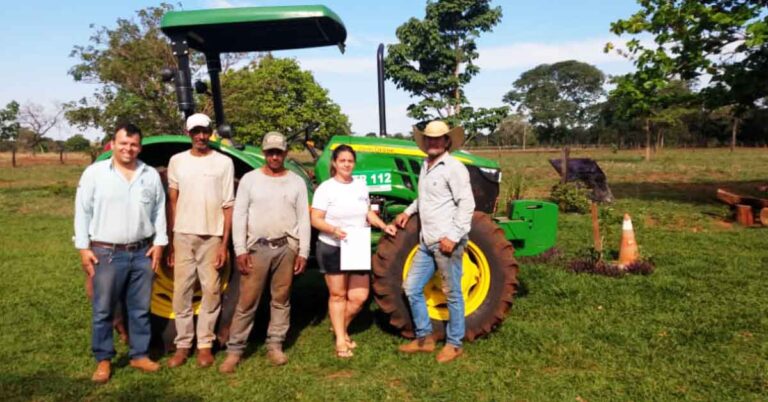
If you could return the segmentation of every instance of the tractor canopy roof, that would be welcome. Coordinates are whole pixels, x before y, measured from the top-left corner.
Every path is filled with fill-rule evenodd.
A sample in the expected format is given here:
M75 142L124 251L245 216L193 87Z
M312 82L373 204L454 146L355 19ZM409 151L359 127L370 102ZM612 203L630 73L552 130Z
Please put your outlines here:
M165 14L161 23L161 28L164 33L175 40L179 39L186 40L191 48L206 53L217 53L267 51L337 45L343 50L347 34L346 29L339 17L327 7L320 5L300 6L251 7L180 11L172 11Z

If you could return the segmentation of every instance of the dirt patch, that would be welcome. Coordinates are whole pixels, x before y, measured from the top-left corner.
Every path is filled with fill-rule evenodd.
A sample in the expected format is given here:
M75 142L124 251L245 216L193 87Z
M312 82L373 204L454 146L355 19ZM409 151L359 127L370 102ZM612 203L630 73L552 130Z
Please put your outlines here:
M330 380L337 379L346 379L351 378L355 376L354 372L350 370L343 370L328 374L325 378Z
M645 227L653 227L658 226L659 223L657 219L649 215L646 215L644 220L643 222Z
M716 220L715 222L715 226L720 229L727 230L732 230L734 225L733 222L726 221L722 220Z
M60 161L58 153L39 153L34 155L30 154L17 154L16 159L17 167L22 166L56 165L62 164ZM85 166L91 163L90 156L83 153L64 153L64 165L72 165ZM4 167L11 167L11 154L8 152L0 153L0 164Z

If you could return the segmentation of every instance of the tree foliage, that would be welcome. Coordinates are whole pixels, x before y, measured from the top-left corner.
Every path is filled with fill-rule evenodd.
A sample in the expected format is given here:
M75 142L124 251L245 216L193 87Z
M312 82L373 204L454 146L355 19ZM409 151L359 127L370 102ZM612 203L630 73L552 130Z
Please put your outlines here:
M385 62L387 78L393 81L398 88L405 90L420 100L408 107L408 115L413 118L422 122L439 118L452 118L454 124L465 122L468 114L460 115L462 106L468 103L463 89L479 71L479 67L474 63L478 56L476 41L481 33L491 31L501 20L502 12L500 7L491 7L491 0L429 0L426 6L426 13L424 19L412 18L396 29L398 43L389 45Z
M99 27L91 37L89 45L74 47L71 55L80 60L68 73L77 81L99 85L92 97L68 103L66 116L70 123L83 129L93 127L108 133L120 122L129 121L139 126L147 135L183 133L183 118L178 109L173 85L162 81L160 71L165 67L177 68L177 63L168 40L160 30L160 22L165 13L174 9L172 5L163 3L157 7L151 7L137 11L135 19L118 19L115 28ZM310 123L323 123L317 134L321 140L333 134L349 132L349 124L339 107L330 100L326 90L320 87L309 72L302 71L294 60L275 59L270 56L250 55L252 63L248 67L233 71L233 66L247 58L242 54L222 54L223 73L221 79L226 115L235 128L236 139L249 143L258 143L265 132L276 129L288 133L298 132ZM190 61L193 76L204 69L204 55L192 51ZM195 99L199 111L211 114L213 109L211 99L198 94Z
M68 138L64 143L64 147L67 151L74 152L82 152L89 151L91 147L91 142L81 134L76 134Z
M91 98L84 98L67 104L66 116L70 123L83 129L94 128L107 132L120 122L129 121L136 124L149 134L180 133L182 128L182 120L176 104L173 87L161 81L160 70L166 66L175 67L176 62L168 42L160 30L160 21L165 12L173 10L174 6L164 3L159 6L136 11L136 20L120 18L114 28L98 27L90 38L90 44L83 46L75 46L70 55L80 61L68 71L75 81L98 85Z
M604 92L605 75L597 68L589 64L573 60L569 60L551 64L543 64L525 72L513 83L513 88L504 96L503 101L517 108L518 112L529 115L532 124L537 127L540 137L558 142L568 142L568 132L575 129L585 129L594 123L598 112L597 105ZM563 136L567 138L557 138Z
M648 33L654 36L654 44L646 44L636 38L628 40L626 55L633 59L639 74L648 74L650 79L637 76L633 91L640 91L644 87L658 87L656 80L666 80L674 78L689 81L710 77L701 92L703 102L711 108L733 105L734 121L732 147L735 142L735 136L739 122L747 110L755 107L757 101L764 99L768 94L768 17L765 0L641 0L641 9L627 19L619 20L611 24L611 31L618 35L626 34L637 35ZM605 50L613 49L613 45L609 43Z
M531 126L527 118L520 114L510 114L502 120L495 130L488 138L488 145L507 146L519 146L524 149L528 146L537 144L537 140L534 134Z
M31 102L29 102L22 105L19 110L18 120L21 126L29 132L29 136L25 140L25 145L31 149L33 153L38 151L46 151L49 144L42 145L47 141L45 137L51 129L55 128L60 124L62 119L63 109L61 105L56 105L51 113L44 106Z
M661 70L664 76L678 75L680 79L688 81L698 78L703 74L710 74L714 89L723 89L742 96L745 104L764 97L768 91L768 57L766 53L768 42L768 19L765 0L642 0L642 9L626 19L611 23L611 31L618 35L625 34L636 35L648 32L654 36L654 46L647 45L636 39L627 42L627 48L639 67L651 67ZM753 88L742 92L746 85Z
M4 142L14 142L17 140L20 128L20 124L18 118L20 105L16 101L12 101L7 104L5 108L0 109L0 141Z
M301 70L296 60L266 56L244 68L226 72L222 77L223 100L228 119L234 125L236 138L241 142L259 144L264 134L270 131L280 131L288 135L299 134L310 124L321 123L313 135L316 145L321 146L333 135L350 133L350 127L347 116L341 113L340 107L329 98L328 91L317 83L310 72Z

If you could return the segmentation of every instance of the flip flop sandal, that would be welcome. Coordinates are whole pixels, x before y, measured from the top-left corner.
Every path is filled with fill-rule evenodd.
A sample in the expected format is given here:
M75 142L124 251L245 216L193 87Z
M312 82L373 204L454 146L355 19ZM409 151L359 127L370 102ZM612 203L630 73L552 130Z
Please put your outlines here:
M353 352L348 348L346 349L336 349L335 353L337 358L342 359L348 359L354 356Z

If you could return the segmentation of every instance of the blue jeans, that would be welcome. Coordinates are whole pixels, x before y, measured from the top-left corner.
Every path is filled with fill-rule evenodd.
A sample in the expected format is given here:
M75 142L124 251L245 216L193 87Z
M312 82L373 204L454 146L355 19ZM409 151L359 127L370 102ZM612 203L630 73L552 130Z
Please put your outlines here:
M151 259L145 256L150 245L133 251L117 251L111 248L93 247L92 249L98 260L93 281L92 320L92 351L97 361L108 360L115 356L113 337L113 315L118 300L123 300L126 308L130 347L129 355L132 360L147 356L151 334L149 314L152 285L154 273L151 268Z
M435 266L441 276L443 291L446 297L449 314L449 320L446 327L446 343L457 347L461 347L465 331L464 302L461 288L462 270L462 259L466 242L466 238L456 244L455 249L451 255L445 255L439 251L439 243L428 246L420 242L411 267L403 286L404 290L409 302L414 323L416 337L420 338L430 335L433 331L424 295L424 288L435 273Z

